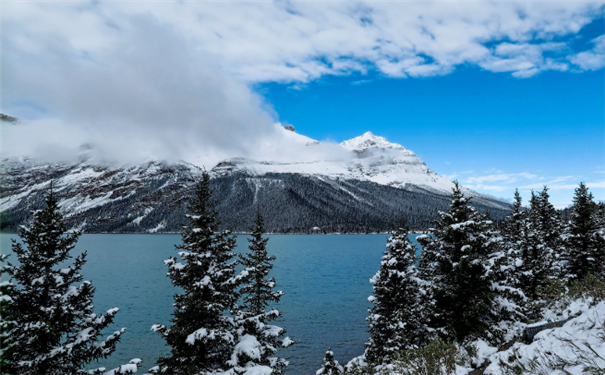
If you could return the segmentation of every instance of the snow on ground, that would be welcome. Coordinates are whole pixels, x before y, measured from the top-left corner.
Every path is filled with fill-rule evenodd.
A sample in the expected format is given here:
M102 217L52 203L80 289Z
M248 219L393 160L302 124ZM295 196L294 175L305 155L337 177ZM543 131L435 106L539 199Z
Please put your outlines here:
M570 375L605 374L605 300L595 304L591 297L568 302L565 306L560 304L543 311L543 321L535 324L541 325L549 321L557 321L569 319L562 327L543 330L539 332L531 343L516 342L506 350L498 351L497 347L491 346L485 341L480 339L466 346L475 346L474 356L467 355L464 347L458 346L458 362L452 372L447 372L444 366L439 374L462 375L474 374L497 375ZM414 369L402 368L387 364L376 375L396 375L416 373ZM520 336L527 324L518 323L508 329L507 340ZM346 366L355 366L355 362L363 361L363 357L357 357ZM488 366L483 372L476 369L482 365Z
M531 344L515 343L512 347L505 351L497 353L489 357L492 362L484 374L501 375L512 373L521 374L544 374L561 375L568 374L579 375L589 373L588 369L593 369L594 373L605 374L605 302L601 302L594 306L585 301L574 301L566 311L565 315L580 315L570 320L559 328L548 329L538 333Z
M163 221L162 222L158 224L155 228L151 229L148 230L148 233L156 233L160 230L166 227L166 223L167 222Z
M153 212L153 207L147 207L144 212L143 215L139 216L131 222L137 225L140 225L140 223L152 210Z

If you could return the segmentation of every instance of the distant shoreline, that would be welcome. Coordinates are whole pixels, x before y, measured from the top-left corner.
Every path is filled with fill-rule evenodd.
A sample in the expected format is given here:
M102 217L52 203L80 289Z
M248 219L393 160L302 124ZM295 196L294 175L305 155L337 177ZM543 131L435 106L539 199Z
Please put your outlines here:
M361 233L348 233L350 232L342 233L337 232L329 233L319 233L300 232L296 233L264 233L267 235L387 235L392 233L390 232L383 232ZM135 234L154 235L172 235L179 234L182 232L162 232L156 233L134 232L85 232L81 234L108 234L131 235ZM426 234L431 233L428 231L411 231L407 234ZM251 235L247 232L232 232L232 234L237 235ZM10 232L2 231L0 234L6 234L8 235L13 234L18 235L18 232Z

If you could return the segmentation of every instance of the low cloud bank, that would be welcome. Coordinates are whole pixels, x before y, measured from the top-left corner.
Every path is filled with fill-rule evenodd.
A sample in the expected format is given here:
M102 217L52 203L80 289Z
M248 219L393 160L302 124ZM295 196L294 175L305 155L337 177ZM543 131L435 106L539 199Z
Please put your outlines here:
M84 146L92 149L99 160L127 162L148 159L185 160L208 167L229 156L281 161L345 158L351 154L330 143L308 148L300 138L289 135L278 125L279 115L251 88L258 82L285 82L304 83L324 76L363 73L372 70L389 77L412 78L448 74L463 65L525 78L547 70L571 71L596 70L605 66L603 36L584 43L586 50L574 51L571 47L580 28L603 16L604 4L594 3L376 3L372 2L294 3L240 3L170 2L146 3L128 2L52 3L12 2L3 7L3 66L2 87L4 112L23 119L17 123L2 122L2 155L64 160L76 157Z

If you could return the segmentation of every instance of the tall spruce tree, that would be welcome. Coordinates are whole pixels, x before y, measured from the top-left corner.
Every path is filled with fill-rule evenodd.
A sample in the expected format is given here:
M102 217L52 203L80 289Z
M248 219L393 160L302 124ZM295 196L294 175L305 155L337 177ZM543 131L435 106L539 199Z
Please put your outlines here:
M529 209L524 220L524 234L518 241L517 245L518 249L519 263L516 274L519 280L519 287L529 300L536 300L540 289L546 286L550 278L560 276L561 272L562 250L562 230L556 209L549 201L548 189L546 187L539 193L532 192Z
M567 253L567 276L573 279L581 279L590 274L601 278L605 278L605 239L599 234L600 228L597 212L598 207L594 200L592 193L589 192L587 187L584 183L580 183L578 188L576 188L571 209L570 221L567 228L567 234L565 242Z
M460 342L470 336L480 336L496 342L501 338L497 326L499 322L518 310L518 306L512 303L500 292L501 286L494 270L499 259L503 256L500 246L501 238L495 231L491 222L469 205L469 199L464 197L459 185L455 182L449 212L439 212L439 218L433 231L433 236L419 236L418 241L422 246L421 264L423 275L432 285L432 290L435 300L435 314L430 326L449 338L453 338Z
M250 228L251 232L249 253L240 256L240 263L246 268L241 274L242 286L239 292L243 298L243 304L235 315L236 323L238 327L237 343L230 362L236 374L250 373L261 374L281 374L289 362L284 359L275 356L277 349L289 347L294 341L287 337L282 340L278 338L286 333L285 329L268 323L281 316L280 311L275 308L267 310L271 304L279 302L284 293L280 291L274 291L276 279L268 277L276 257L268 255L266 247L269 238L262 238L265 231L261 214L258 211L254 227Z
M514 201L512 205L512 212L502 221L501 228L503 257L497 262L500 267L496 267L496 271L502 284L507 288L515 288L515 295L511 297L519 303L524 303L526 299L523 294L518 288L520 284L519 274L523 263L522 254L521 250L523 246L526 233L526 229L527 211L522 208L522 198L517 189L514 195Z
M182 231L182 245L175 245L182 262L173 256L163 262L168 266L168 273L173 285L182 291L174 294L174 310L170 328L159 324L153 325L152 330L159 332L171 348L170 356L158 358L158 366L150 370L155 373L178 374L208 374L225 370L234 347L236 334L233 319L227 315L235 306L238 298L234 256L235 238L228 231L218 232L219 222L210 187L210 175L205 171L197 183L192 197L188 205L189 214L185 215L187 222Z
M330 347L323 358L323 365L317 372L316 370L316 375L343 375L345 371L343 366L339 364L339 362L335 359L334 354Z
M428 340L427 322L430 311L430 303L425 299L427 295L425 291L426 286L420 278L416 265L416 246L411 243L408 237L408 230L403 221L387 240L386 250L382 258L380 269L370 281L373 285L373 295L368 299L374 305L369 311L370 315L367 319L369 323L370 338L366 344L365 358L368 362L378 365L388 363L394 354L410 347L421 345Z
M30 375L53 374L85 374L84 366L95 360L109 357L126 328L117 331L100 341L101 331L110 325L119 309L114 308L101 315L94 314L92 300L95 289L90 281L84 281L80 272L86 261L86 251L76 258L71 265L64 264L71 258L70 251L74 248L79 236L79 232L67 233L52 187L45 199L46 206L41 210L34 212L33 221L28 227L21 227L20 234L23 244L13 240L12 249L21 265L15 266L9 263L9 272L18 287L9 289L10 303L7 307L7 316L11 325L10 338L12 346L7 353L7 364L1 371L11 374ZM127 374L136 369L141 360L135 360L136 364L124 367ZM96 369L93 373L102 373L102 369ZM61 263L65 268L58 268Z
M8 358L10 356L11 344L10 336L8 334L12 326L11 322L7 316L9 306L12 301L11 295L13 295L14 286L7 278L7 274L8 268L6 262L9 255L7 254L0 254L0 373L3 373L2 369L9 367Z
M525 211L522 206L522 198L517 188L514 195L514 201L512 205L512 212L506 217L501 226L501 233L505 241L515 242L523 236L525 223L524 220L526 216Z

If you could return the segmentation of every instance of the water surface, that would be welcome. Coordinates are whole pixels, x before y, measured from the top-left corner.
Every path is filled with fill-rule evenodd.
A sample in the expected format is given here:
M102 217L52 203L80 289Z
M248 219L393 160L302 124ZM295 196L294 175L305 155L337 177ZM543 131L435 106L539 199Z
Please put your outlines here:
M369 280L377 271L388 235L269 235L268 252L276 258L272 275L276 280L278 289L284 291L285 295L277 306L283 315L277 324L287 329L287 334L298 343L280 351L279 355L289 360L288 373L292 375L314 374L321 365L321 360L328 347L332 347L337 360L343 363L362 353L368 336L366 318L370 304L366 298L373 292ZM86 280L91 280L96 288L94 302L97 313L116 307L121 308L110 331L126 326L127 330L113 355L100 363L109 369L137 357L143 359L142 371L154 366L158 356L170 352L160 335L149 330L154 323L168 324L171 317L174 288L166 276L166 268L162 261L171 255L175 255L174 244L180 243L180 234L83 234L73 254L88 250L88 262L81 272ZM1 234L0 239L0 252L10 252L10 238L19 238L15 235ZM237 237L237 252L246 251L248 244L244 235Z

